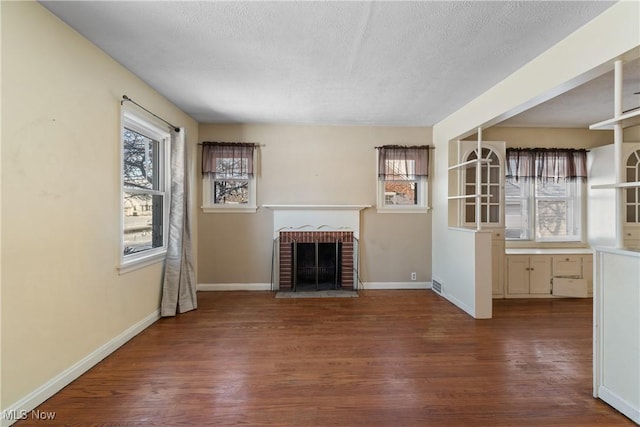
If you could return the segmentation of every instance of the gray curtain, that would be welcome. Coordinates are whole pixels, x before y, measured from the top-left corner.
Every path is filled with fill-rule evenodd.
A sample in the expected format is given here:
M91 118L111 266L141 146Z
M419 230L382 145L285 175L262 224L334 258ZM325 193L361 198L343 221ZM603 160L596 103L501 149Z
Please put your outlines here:
M182 127L179 132L172 131L171 152L171 198L168 237L168 245L165 263L161 308L161 316L174 316L179 313L197 309L196 287L192 256L189 193L188 171L186 154L185 131Z
M578 179L585 180L587 177L587 151L583 149L532 148L506 148L507 168L506 179L510 182L516 182L520 179L537 179L543 182L550 181L558 182L560 180L573 180Z
M428 177L429 173L429 146L408 146L388 145L375 148L379 151L378 160L378 173L379 179L390 181L393 180L415 180L421 177Z

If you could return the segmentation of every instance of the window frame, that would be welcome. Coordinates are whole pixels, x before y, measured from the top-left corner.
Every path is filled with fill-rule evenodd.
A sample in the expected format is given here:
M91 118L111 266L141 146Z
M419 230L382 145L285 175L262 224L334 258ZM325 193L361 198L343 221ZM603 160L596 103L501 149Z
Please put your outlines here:
M118 270L122 274L165 260L167 250L170 201L171 170L170 165L170 150L171 134L165 126L146 116L139 113L123 107L121 115L120 138L120 225L119 265ZM125 193L132 193L155 195L162 196L162 245L139 252L124 254L125 244L125 220L124 216L125 202ZM125 147L124 132L125 128L140 134L150 139L158 142L158 155L159 159L157 163L158 189L143 189L127 187L124 180L124 173Z
M254 173L245 179L239 178L214 178L212 174L206 174L202 176L202 203L201 208L204 213L255 213L257 210L257 188L256 177L258 169L257 158L257 148L252 151L254 168ZM248 200L247 204L217 204L213 202L213 194L215 181L248 181Z
M379 177L380 170L379 161L379 151L375 149L375 163L377 204L375 209L379 213L426 213L431 209L428 205L429 185L430 182L429 177L422 176L415 179L399 180L384 180ZM391 204L386 202L386 198L385 187L387 182L398 182L415 183L416 187L416 204L411 205L403 204Z
M508 231L505 224L505 240L516 242L557 243L585 243L586 184L586 183L579 179L571 180L561 180L567 187L567 195L562 197L542 196L536 196L536 187L543 184L539 179L522 179L521 192L520 197L508 197L505 190L505 208L510 200L518 200L527 204L527 238L521 238L507 237ZM539 226L538 221L538 200L564 200L571 201L571 207L574 211L571 216L571 220L578 223L578 231L571 235L574 237L561 236L542 238L538 237Z

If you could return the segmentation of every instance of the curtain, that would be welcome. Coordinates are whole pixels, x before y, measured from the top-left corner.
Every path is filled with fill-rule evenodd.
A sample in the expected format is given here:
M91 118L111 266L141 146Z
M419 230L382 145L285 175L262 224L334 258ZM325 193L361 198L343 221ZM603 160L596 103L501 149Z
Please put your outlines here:
M389 146L376 147L378 150L378 175L380 180L415 180L421 177L428 177L429 169L429 146L407 146L387 145Z
M550 149L536 148L532 149L518 148L506 148L507 168L506 179L512 182L522 179L537 179L544 182L549 181L584 179L587 177L587 151L583 149Z
M249 177L253 176L253 152L255 144L249 143L203 142L202 159L202 174L215 174L217 178L228 178L248 176Z
M181 313L192 310L197 308L196 288L191 241L191 229L189 197L189 188L185 136L185 131L182 127L179 132L172 131L171 152L171 195L167 253L165 262L161 309L161 316L175 316L176 312Z

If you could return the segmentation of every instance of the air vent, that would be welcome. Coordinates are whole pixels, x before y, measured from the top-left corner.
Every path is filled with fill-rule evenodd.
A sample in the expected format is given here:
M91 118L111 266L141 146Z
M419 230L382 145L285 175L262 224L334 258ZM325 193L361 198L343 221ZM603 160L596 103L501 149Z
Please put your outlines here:
M442 295L442 291L443 287L441 283L440 282L436 280L432 280L432 290L441 295Z

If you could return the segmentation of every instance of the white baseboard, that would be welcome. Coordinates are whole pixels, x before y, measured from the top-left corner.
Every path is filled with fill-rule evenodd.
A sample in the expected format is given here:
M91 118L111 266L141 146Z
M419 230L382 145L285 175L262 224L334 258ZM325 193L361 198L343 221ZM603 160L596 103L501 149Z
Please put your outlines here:
M432 285L432 282L418 282L413 281L409 282L364 282L358 286L358 290L382 290L405 289L403 290L412 289L431 289Z
M197 285L197 290L200 291L271 291L271 283L218 283L212 284L202 283Z
M271 283L217 283L213 284L201 283L197 285L197 291L271 291ZM431 289L432 282L415 282L365 282L359 285L357 289L366 290L402 289Z
M2 410L2 414L22 414L29 413L39 405L86 372L138 334L158 320L160 317L160 310L156 310L145 318L130 327L88 355L24 397L8 407ZM2 417L0 423L1 427L10 426L18 420L7 420Z
M640 424L640 407L635 407L630 403L619 396L614 392L604 386L600 386L598 389L599 398L617 410L637 424Z
M460 300L453 296L446 293L446 291L443 291L443 293L438 295L440 295L453 304L471 316L475 318L475 313L473 309Z

